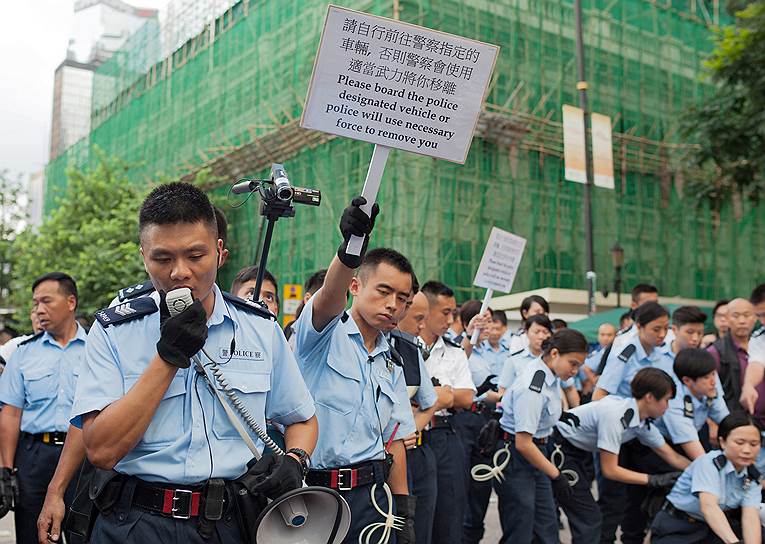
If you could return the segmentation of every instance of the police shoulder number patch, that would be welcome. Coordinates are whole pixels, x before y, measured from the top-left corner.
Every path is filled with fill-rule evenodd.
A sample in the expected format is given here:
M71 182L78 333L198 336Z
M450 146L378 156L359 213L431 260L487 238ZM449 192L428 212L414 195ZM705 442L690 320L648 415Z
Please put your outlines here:
M541 369L536 371L529 385L529 390L540 393L545 380L545 372Z
M690 395L685 395L683 399L683 413L684 417L689 418L694 418L694 410L692 400Z
M95 313L94 318L105 328L111 325L115 325L127 322L156 312L158 309L157 305L151 297L143 297L125 302L112 307L102 309Z
M624 413L621 419L621 423L623 427L624 430L628 429L631 422L634 416L634 411L632 408L628 408Z
M630 357L635 353L636 349L635 345L631 343L626 346L618 356L618 359L625 363L627 363Z
M721 454L714 458L713 462L716 468L720 471L724 468L727 462L727 459L724 454Z

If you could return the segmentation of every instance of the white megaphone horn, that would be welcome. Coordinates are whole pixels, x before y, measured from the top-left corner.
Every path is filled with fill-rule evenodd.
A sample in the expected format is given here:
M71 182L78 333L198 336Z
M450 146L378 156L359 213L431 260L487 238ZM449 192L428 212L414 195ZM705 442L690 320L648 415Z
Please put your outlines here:
M343 497L333 489L313 486L293 490L272 501L263 511L256 522L256 544L341 544L350 529L351 514L349 506Z

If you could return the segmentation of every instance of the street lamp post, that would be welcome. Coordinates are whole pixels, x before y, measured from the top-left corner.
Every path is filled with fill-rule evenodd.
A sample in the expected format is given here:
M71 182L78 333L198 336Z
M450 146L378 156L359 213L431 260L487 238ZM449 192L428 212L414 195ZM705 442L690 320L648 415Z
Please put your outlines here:
M614 285L617 295L617 308L621 307L620 300L622 282L622 278L621 274L624 263L624 250L617 240L610 250L615 274Z

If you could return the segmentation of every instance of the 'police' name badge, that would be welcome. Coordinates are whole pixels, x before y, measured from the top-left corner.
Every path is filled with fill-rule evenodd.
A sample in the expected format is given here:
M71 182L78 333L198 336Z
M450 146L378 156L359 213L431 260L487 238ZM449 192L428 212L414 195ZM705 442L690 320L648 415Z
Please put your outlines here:
M222 347L220 350L220 355L221 359L226 360L233 359L255 361L262 361L264 360L262 351L252 349L244 348L232 350L226 347Z

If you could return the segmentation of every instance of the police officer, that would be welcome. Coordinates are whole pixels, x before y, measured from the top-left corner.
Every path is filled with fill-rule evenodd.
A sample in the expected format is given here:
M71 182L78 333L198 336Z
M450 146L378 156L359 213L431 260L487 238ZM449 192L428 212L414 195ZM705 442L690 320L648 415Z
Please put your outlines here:
M761 446L760 428L750 415L738 412L729 415L719 424L719 439L722 450L713 450L697 458L683 473L670 492L662 509L656 516L651 527L652 542L658 544L675 544L721 542L731 543L742 542L761 542L762 528L759 516L761 497L760 474L753 464Z
M367 201L357 196L344 211L340 223L343 241L329 267L322 287L306 304L296 324L295 353L304 377L316 401L320 430L319 442L313 457L313 466L307 478L308 485L322 485L338 490L351 507L351 527L345 542L358 542L361 531L384 530L381 525L394 513L405 520L404 530L394 536L400 542L413 542L414 498L409 496L406 471L406 455L403 439L415 431L403 370L393 361L388 343L382 331L391 325L411 296L414 276L409 260L396 251L381 248L359 256L348 253L347 247L352 235L368 237L379 209L375 204L371 218L359 208ZM350 311L345 312L347 289L354 297ZM382 516L375 507L374 501L387 516Z
M500 422L503 433L498 446L509 450L509 463L504 470L504 479L499 488L500 519L503 533L501 543L530 543L533 538L544 544L558 542L558 526L552 487L560 497L570 493L569 480L548 459L548 447L555 423L562 413L561 379L569 379L577 373L586 358L587 342L582 334L572 329L561 329L543 343L541 357L532 362L505 393L502 400L503 412Z
M0 414L0 452L2 456L3 487L12 486L15 496L4 495L0 513L4 514L14 505L17 543L32 544L37 542L36 521L64 443L75 390L76 377L84 360L86 333L75 319L78 295L75 281L68 275L57 271L38 278L32 285L34 309L44 331L21 343L9 360L5 371L0 378L0 401L5 405ZM64 485L60 491L62 497L66 494L66 502L71 501L73 490Z
M416 297L426 299L429 308L425 324L420 336L428 356L425 362L429 373L443 386L451 386L453 399L450 409L437 412L428 430L423 432L423 440L429 444L435 454L438 472L438 495L433 526L433 542L449 544L461 542L463 521L466 505L467 473L468 469L465 465L465 448L456 430L452 412L471 408L476 391L465 354L461 347L448 340L444 335L451 325L456 304L453 290L441 282L429 281L423 285ZM472 329L468 327L468 334L472 334Z
M531 295L524 298L519 309L521 318L521 326L517 331L513 332L507 331L506 336L509 341L509 348L511 352L515 352L527 346L528 340L525 334L525 321L530 317L534 315L543 315L547 316L550 312L549 307L549 303L542 297L538 295Z
M91 494L99 511L92 534L92 542L252 542L252 523L267 499L301 486L317 434L314 406L278 324L259 306L221 292L214 283L221 260L222 241L218 238L213 208L205 193L187 183L172 183L155 188L142 203L139 219L139 233L145 268L158 292L98 312L90 332L86 365L79 377L71 421L82 429L88 459L101 470L94 478ZM287 455L267 455L256 461L226 409L249 414L253 427L264 428L266 416L286 426ZM175 315L171 315L166 292L188 287L195 302L182 311L173 301Z
M535 314L524 321L524 334L527 340L527 345L510 355L503 368L502 372L499 377L498 383L500 396L504 394L505 390L511 387L516 377L524 372L528 365L542 355L542 343L552 335L552 326L551 322L547 316L543 314Z
M679 474L651 474L623 468L618 463L618 457L622 444L636 439L669 463L674 464L676 470L681 470L688 465L688 460L677 454L666 442L652 420L661 417L667 407L667 401L675 396L675 385L671 377L663 371L653 368L644 368L637 373L631 383L631 396L627 398L610 395L601 400L583 405L566 412L556 426L554 437L554 448L550 457L551 462L574 482L571 497L560 497L559 501L568 518L573 540L575 544L596 542L600 538L601 524L601 513L590 491L594 477L593 454L599 454L603 475L610 480L643 487L660 488L671 485Z
M409 305L404 314L398 321L398 328L390 332L391 350L401 356L406 381L411 400L416 431L404 439L407 452L407 477L410 494L416 497L415 523L414 524L417 544L430 544L437 493L437 468L434 454L429 445L422 442L421 433L436 411L444 408L447 402L451 404L451 392L445 395L441 393L442 387L435 388L425 366L418 337L424 325L424 320L428 311L427 301L421 299Z

